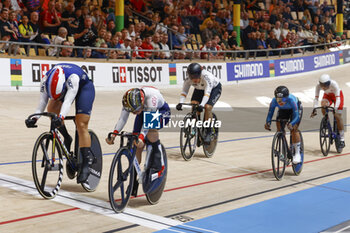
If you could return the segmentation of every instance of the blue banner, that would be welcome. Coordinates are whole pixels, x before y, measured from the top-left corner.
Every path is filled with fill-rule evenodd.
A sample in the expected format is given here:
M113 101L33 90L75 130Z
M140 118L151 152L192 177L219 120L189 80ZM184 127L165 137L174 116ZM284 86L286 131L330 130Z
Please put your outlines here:
M270 77L269 70L269 61L255 61L253 62L243 62L231 63L227 63L227 80L230 81L242 80L251 79Z
M312 56L287 59L275 60L275 76L279 76L292 74L311 71L339 65L339 55L338 51L333 53L329 53Z

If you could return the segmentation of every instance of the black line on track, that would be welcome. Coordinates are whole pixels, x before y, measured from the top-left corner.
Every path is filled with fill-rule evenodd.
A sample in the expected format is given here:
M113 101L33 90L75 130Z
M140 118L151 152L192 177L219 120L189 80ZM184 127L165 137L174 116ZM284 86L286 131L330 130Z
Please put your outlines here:
M232 202L263 194L286 188L297 185L310 182L316 180L332 176L346 172L350 171L350 169L346 169L340 171L320 176L302 181L297 182L290 184L274 188L258 192L243 196L228 200L209 205L200 207L198 208L188 210L165 216L166 218L170 218L179 215L186 214L214 207ZM140 226L135 224L126 227L114 229L109 231L104 232L106 233L110 233L117 232L122 230L131 228ZM178 226L174 226L171 228L179 229L184 230ZM321 187L328 188L321 185L316 185ZM195 232L202 232L200 231L192 231ZM189 231L189 228L185 230Z

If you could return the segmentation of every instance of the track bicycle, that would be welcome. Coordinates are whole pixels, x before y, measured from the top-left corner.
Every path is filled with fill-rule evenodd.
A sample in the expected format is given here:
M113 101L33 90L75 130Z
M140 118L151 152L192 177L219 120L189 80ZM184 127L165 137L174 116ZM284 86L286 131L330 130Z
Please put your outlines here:
M205 127L199 127L197 122L201 121L201 115L197 114L197 110L198 104L186 103L181 104L191 106L192 106L192 111L189 113L187 113L183 120L184 123L184 127L181 127L180 134L180 147L181 153L183 158L187 161L191 160L197 147L203 146L204 155L209 158L213 156L217 145L219 132L219 128L214 126L217 121L217 118L215 114L216 113L212 113L214 119L207 120L211 122L210 127L212 127L211 132L210 139L210 143L205 143L204 141L205 135L206 137Z
M164 163L164 169L156 173L152 173L151 164L154 158L153 150L147 150L147 153L145 161L144 170L142 171L139 163L136 157L136 148L135 143L138 139L138 134L122 132L117 134L112 132L108 134L108 139L113 135L120 136L120 147L113 158L109 175L108 187L109 199L112 209L117 213L122 212L126 207L131 196L137 197L137 191L139 182L141 182L148 202L153 205L158 203L162 195L166 182L168 166L167 165L167 155L164 147L161 143ZM146 179L146 177L151 177L150 179ZM147 142L146 147L147 149Z
M343 149L343 147L341 147L341 140L338 128L336 119L334 115L335 111L334 107L333 107L327 106L329 107L318 107L313 109L314 112L318 109L325 109L325 114L321 120L319 133L320 143L321 150L324 156L327 156L330 150L330 145L334 143L336 148L337 153L341 153ZM333 127L332 127L329 115L329 111L333 113Z
M273 138L271 154L272 163L272 167L274 175L277 180L281 180L285 173L286 166L288 166L292 161L294 153L295 153L294 148L292 145L292 134L290 134L290 139L289 146L286 138L286 134L285 127L289 120L283 119L271 120L275 122L280 122L281 127L280 130L276 132ZM301 162L297 164L292 164L292 168L295 175L299 175L302 171L304 159L304 146L302 134L300 130L298 130L300 137L300 148Z
M69 179L74 179L79 171L81 166L82 156L79 149L79 142L77 130L75 130L74 148L74 152L69 152L64 143L58 129L53 127L52 120L58 116L54 113L44 112L30 115L28 119L34 117L43 116L51 118L50 131L42 133L37 139L34 145L32 157L32 173L35 185L40 195L46 199L51 199L56 196L61 186L63 174L63 155L66 159L66 172ZM100 181L102 172L102 150L97 135L92 130L88 130L91 137L91 151L94 156L94 161L89 169L90 173L87 180L80 185L88 192L92 192L95 191ZM64 121L71 120L75 121L75 116L67 116ZM36 125L32 127L38 127Z

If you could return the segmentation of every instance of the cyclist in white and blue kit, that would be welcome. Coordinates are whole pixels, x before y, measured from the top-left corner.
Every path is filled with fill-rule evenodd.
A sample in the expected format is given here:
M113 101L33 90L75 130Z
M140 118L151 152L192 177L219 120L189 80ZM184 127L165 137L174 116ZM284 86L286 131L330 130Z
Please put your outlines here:
M297 164L301 162L300 147L300 140L301 142L300 136L298 132L298 128L301 121L302 115L302 106L300 101L294 95L290 94L288 88L284 86L278 86L274 92L275 98L273 98L271 102L266 120L265 129L267 130L271 130L271 122L276 106L279 110L278 109L277 119L291 120L290 121L287 126L291 132L292 136L292 143L294 148L295 153L293 156L293 163ZM277 131L279 131L281 126L280 122L276 121Z
M187 76L184 81L179 103L175 106L178 111L182 110L182 104L185 100L187 96L189 90L192 85L195 89L191 99L191 103L198 104L197 111L201 112L205 110L204 116L204 120L206 121L213 118L212 111L213 107L221 96L222 88L220 80L216 77L210 72L202 68L200 64L196 63L191 63L187 69ZM204 137L205 143L210 143L211 127L206 129L205 139Z
M81 168L77 178L77 183L84 183L87 179L89 175L89 168L92 164L94 159L91 149L91 138L88 129L88 125L95 96L95 89L93 83L89 78L86 72L82 70L79 66L73 64L61 63L56 65L46 72L45 76L42 81L40 89L40 99L39 104L35 113L42 113L47 105L47 111L55 113L59 116L55 119L53 119L53 125L61 132L64 137L64 142L69 152L72 139L64 124L64 119L68 114L73 101L75 101L76 111L75 121L79 139L79 146L83 159ZM27 127L34 127L38 119L37 117L34 117L25 121Z

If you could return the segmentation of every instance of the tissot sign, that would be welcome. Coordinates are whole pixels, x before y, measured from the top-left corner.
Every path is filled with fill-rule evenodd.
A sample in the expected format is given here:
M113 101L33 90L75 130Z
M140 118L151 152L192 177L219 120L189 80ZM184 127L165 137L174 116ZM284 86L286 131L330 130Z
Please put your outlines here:
M165 76L163 74L163 70L164 70L163 66L158 66L154 64L155 65L149 66L114 66L112 67L112 71L113 83L161 83L162 81L162 77L164 80Z
M200 64L203 68L204 69L210 72L222 82L226 82L226 67L225 69L226 64L224 63L200 63ZM177 81L178 84L182 84L187 75L187 68L189 64L190 63L185 64L177 63L176 66L176 73L178 74Z

